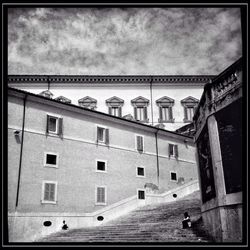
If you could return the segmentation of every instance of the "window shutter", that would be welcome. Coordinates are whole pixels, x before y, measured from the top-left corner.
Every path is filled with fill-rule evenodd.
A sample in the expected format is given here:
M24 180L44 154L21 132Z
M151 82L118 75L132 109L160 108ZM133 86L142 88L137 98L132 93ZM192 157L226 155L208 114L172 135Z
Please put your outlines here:
M55 200L55 184L49 184L50 186L50 200L53 201Z
M120 106L118 109L118 116L121 117L122 115L122 110Z
M173 156L173 147L174 145L173 144L169 144L169 158L172 154Z
M187 109L188 108L184 107L184 119L187 120Z
M178 158L178 145L174 145L175 151L175 157Z
M138 108L134 107L134 117L136 121L137 119L137 109Z
M49 132L49 120L50 116L48 114L47 116L47 121L46 134L50 133Z
M44 188L44 200L49 200L50 199L49 195L50 197L50 188L48 183L43 184L45 185Z
M97 135L96 142L98 142L100 137L100 134L99 129L101 128L97 127Z
M105 189L101 187L98 187L97 190L97 202L100 203L104 203L105 201Z
M109 111L110 116L112 113L112 107L109 107L108 109Z
M173 116L172 107L167 108L169 109L169 120L172 120L173 118Z
M159 107L159 122L161 122L163 118L162 113L162 107Z
M107 144L108 146L109 142L109 129L105 129L105 144Z
M58 129L58 133L62 138L63 132L63 118L59 118L59 122L58 127L59 125Z
M147 120L147 107L143 107L144 116L144 120Z
M137 136L137 150L141 152L143 151L143 137L141 136Z

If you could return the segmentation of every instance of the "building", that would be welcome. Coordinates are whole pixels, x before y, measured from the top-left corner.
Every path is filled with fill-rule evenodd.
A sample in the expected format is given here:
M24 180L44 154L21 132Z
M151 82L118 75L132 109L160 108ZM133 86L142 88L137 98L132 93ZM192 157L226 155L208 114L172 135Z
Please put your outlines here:
M193 138L153 126L127 119L118 117L80 106L61 97L57 99L51 99L47 91L44 96L9 87L8 92L8 202L9 242L26 241L32 241L44 235L60 230L64 219L70 228L91 226L100 224L123 214L139 206L154 202L173 200L198 189L197 170ZM59 95L58 85L50 90ZM131 99L136 103L138 99ZM38 78L32 81L38 82Z
M165 127L165 129L173 131L192 122L193 115L203 91L204 85L216 76L210 75L196 75L174 76L101 76L47 75L8 75L8 86L13 87L59 100L113 115L135 120L147 124L155 126Z
M242 202L242 189L243 177L242 160L243 156L242 147L242 84L248 84L243 82L242 65L242 57L233 64L216 77L211 83L206 84L198 107L194 117L195 131L196 129L195 140L197 148L197 160L202 200L202 217L206 225L208 226L212 236L219 242L242 242L243 221L248 221L243 218Z

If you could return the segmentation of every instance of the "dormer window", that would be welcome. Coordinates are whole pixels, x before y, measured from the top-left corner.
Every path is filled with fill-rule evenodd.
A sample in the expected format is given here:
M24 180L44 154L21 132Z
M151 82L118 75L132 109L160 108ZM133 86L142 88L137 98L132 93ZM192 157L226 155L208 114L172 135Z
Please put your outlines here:
M192 121L196 107L198 106L199 100L193 97L190 96L186 98L181 101L182 106L183 104L184 110L184 117L183 121L186 122L192 122Z
M148 117L147 108L149 104L149 100L143 97L140 96L136 98L132 100L131 99L131 103L134 108L134 117L136 121L147 122L149 121Z
M71 101L71 100L63 96L58 96L60 97L55 98L55 100L66 103L69 103L70 105Z
M53 94L48 90L44 90L46 91L42 91L42 92L38 94L40 95L48 98L52 98L53 96Z
M109 114L115 116L121 117L122 115L122 107L124 103L124 100L121 99L115 96L113 97L112 97L106 100L106 103L108 107Z
M161 98L157 100L156 99L156 103L159 108L159 117L158 121L159 123L164 122L174 122L172 108L174 104L174 100L166 96L165 96Z
M96 108L97 100L88 96L85 97L78 100L79 106L93 110L97 109Z

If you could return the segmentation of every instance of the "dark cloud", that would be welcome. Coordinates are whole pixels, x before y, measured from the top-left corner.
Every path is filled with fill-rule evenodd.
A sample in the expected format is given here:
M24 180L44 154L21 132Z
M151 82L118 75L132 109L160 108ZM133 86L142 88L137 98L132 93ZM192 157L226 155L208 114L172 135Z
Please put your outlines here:
M216 74L235 61L241 56L241 33L240 10L235 8L132 8L53 8L23 9L19 8L9 10L8 37L9 44L8 51L8 64L9 74L146 74Z

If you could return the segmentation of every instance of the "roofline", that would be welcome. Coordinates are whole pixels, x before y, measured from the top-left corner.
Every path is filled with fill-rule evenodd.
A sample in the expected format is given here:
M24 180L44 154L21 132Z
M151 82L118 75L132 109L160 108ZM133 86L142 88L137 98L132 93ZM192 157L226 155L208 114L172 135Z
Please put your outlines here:
M129 120L119 117L113 116L109 114L94 110L91 110L74 104L68 103L66 103L53 99L46 98L46 97L35 94L22 90L10 87L8 87L8 94L9 96L9 91L12 91L17 93L22 94L25 96L30 96L47 101L48 102L60 104L61 106L75 108L75 109L87 111L89 113L97 114L106 118L112 118L112 120L123 121L124 123L133 124L143 128L144 127L152 130L155 132L161 132L164 134L170 134L176 136L180 138L187 138L192 140L188 142L194 143L193 142L193 137L185 136L172 131L167 130L155 127L141 123L134 121Z
M42 83L46 84L49 83L51 84L56 83L85 84L99 84L97 83L105 84L120 83L118 84L137 83L141 84L168 83L174 84L177 83L185 83L187 82L191 84L204 84L215 78L218 75L8 75L8 84L29 83Z

